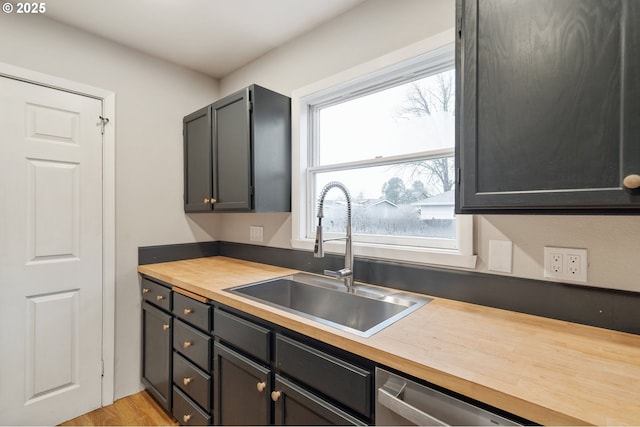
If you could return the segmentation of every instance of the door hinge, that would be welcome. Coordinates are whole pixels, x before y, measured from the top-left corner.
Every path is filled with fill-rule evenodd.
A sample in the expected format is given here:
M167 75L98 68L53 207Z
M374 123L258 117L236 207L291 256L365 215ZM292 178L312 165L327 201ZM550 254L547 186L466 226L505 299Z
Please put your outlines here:
M105 125L109 123L109 118L103 117L104 116L99 116L99 117L101 124L101 134L104 135L105 127Z
M100 365L101 376L104 377L104 362L105 361L101 360Z

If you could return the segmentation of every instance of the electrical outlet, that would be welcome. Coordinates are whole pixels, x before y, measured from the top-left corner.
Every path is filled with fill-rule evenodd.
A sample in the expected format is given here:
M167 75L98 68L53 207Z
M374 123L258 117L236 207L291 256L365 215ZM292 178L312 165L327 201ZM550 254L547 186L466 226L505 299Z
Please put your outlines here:
M563 270L562 271L563 261L563 255L560 253L551 253L550 256L550 268L553 273L557 274L561 274Z
M548 247L544 247L544 277L561 281L566 281L582 283L587 283L587 249Z

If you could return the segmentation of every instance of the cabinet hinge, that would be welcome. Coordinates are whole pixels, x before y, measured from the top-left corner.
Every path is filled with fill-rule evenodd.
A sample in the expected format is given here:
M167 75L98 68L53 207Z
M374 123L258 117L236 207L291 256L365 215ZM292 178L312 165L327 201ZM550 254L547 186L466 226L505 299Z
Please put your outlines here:
M248 111L251 112L252 112L253 108L253 102L251 101L250 100L247 104Z
M458 38L461 39L462 37L462 18L463 17L459 16L457 18L456 26Z
M458 168L456 174L456 183L459 187L461 180L461 168Z

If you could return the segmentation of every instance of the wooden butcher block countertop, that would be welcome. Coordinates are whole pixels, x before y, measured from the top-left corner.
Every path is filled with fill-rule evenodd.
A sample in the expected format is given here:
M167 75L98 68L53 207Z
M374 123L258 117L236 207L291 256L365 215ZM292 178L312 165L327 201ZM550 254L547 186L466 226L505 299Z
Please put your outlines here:
M223 289L291 274L297 271L224 257L212 257L139 266L139 272L335 346L539 423L547 425L640 425L640 336L439 298L369 338L362 338L222 290Z

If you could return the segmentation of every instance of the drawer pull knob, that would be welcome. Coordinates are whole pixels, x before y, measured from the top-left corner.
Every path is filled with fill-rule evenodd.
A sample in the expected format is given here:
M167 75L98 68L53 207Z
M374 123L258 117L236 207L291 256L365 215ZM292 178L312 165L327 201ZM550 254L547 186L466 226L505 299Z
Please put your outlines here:
M185 415L184 414L182 418L184 423L190 422L189 421L191 417L190 413Z
M258 392L262 392L265 388L266 386L266 382L258 382L256 386Z
M188 341L184 341L183 346L184 350L185 349L189 348L192 344L192 342Z
M156 300L159 301L163 300L165 297L162 295L158 295L157 297L156 295Z
M271 396L272 401L277 402L279 399L281 395L281 392L279 391L274 391L276 390L272 391Z
M640 188L640 175L635 174L631 174L631 175L626 176L623 181L623 184L626 188L631 189L635 189Z
M151 290L147 288L143 288L142 291L143 294L149 293L150 291Z
M185 386L189 384L193 379L193 378L188 377L184 377L183 379L183 383Z
M163 330L165 331L169 329L170 327L170 325L168 324L163 324L162 327Z
M185 316L186 315L190 314L194 311L193 310L189 308L185 308L183 312Z

